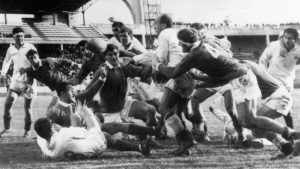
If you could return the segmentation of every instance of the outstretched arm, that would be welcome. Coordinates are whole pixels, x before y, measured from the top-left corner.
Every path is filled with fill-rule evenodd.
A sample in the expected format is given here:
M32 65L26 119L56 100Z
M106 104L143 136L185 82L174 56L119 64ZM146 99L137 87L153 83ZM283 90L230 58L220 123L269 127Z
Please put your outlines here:
M269 45L264 51L261 56L259 60L259 64L266 68L268 68L269 64L270 59L271 61L272 55L271 50Z
M105 68L102 67L98 69L98 70L94 76L94 77L90 83L87 87L85 92L78 95L76 97L77 100L81 101L81 103L83 103L91 101L98 91L101 90L101 89L105 82L106 81L107 73L105 69Z
M169 78L173 78L173 79L178 77L183 74L187 72L192 68L194 68L194 55L192 54L187 54L184 59L178 64L174 67L169 67L163 64L159 64L158 67L159 72L163 74L164 75Z

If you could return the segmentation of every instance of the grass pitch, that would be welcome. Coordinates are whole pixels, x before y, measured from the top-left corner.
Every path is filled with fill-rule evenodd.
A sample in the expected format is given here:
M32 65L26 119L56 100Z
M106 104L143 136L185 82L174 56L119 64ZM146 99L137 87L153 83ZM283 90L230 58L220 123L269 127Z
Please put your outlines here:
M175 141L171 139L160 141L165 145L165 149L152 149L150 157L146 158L139 153L131 152L122 152L111 150L104 151L102 158L90 160L68 161L42 160L40 157L41 153L35 139L24 139L21 137L23 133L24 121L23 98L21 97L15 104L12 109L13 113L13 118L11 122L11 126L13 133L11 137L0 138L0 168L18 168L22 169L27 168L111 168L145 169L168 168L210 168L231 169L236 168L240 169L249 168L300 168L300 157L274 161L268 160L278 152L275 146L266 146L262 149L238 149L233 146L224 144L222 142L223 124L212 115L206 111L206 115L208 123L210 137L212 141L209 143L202 143L197 145L191 149L192 155L188 157L175 157L168 154L176 147ZM38 96L34 103L33 110L33 121L41 117L45 116L45 111L50 101L51 97L47 96ZM299 113L300 107L299 103L300 99L300 90L295 90L293 94L294 101L293 112L295 129L300 130L300 115ZM0 97L0 129L3 129L3 109L5 97ZM211 102L211 98L202 106L207 110L207 105ZM34 138L35 134L33 131L32 135Z

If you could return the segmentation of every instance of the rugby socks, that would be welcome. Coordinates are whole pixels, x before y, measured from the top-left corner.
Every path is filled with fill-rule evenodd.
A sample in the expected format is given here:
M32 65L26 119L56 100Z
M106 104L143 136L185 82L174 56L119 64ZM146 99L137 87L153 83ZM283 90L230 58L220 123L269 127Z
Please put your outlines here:
M10 122L12 117L8 116L3 116L4 124L4 129L6 130L10 129Z
M120 151L140 151L140 145L138 144L123 140L119 139L114 143L116 144L112 147Z
M141 136L148 135L154 135L155 133L155 128L153 127L146 127L133 124L129 124L128 130L128 134Z
M107 133L103 133L105 134L105 137L107 141L107 147L113 149L115 149L121 151L140 151L140 147L139 144L128 142L130 141L120 140L122 139L117 139Z

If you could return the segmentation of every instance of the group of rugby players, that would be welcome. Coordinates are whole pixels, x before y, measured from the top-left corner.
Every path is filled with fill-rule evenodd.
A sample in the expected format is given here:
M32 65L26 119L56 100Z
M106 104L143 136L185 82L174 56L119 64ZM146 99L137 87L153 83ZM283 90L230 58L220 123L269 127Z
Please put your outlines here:
M155 29L158 35L158 45L156 51L148 51L133 35L132 30L120 22L113 22L112 27L114 35L110 40L99 39L83 40L77 44L78 54L83 60L83 64L79 65L69 60L53 58L41 59L34 46L24 41L24 31L18 27L13 29L13 37L16 43L10 46L4 61L1 73L3 79L10 64L14 62L14 70L4 107L4 129L0 134L1 138L10 133L11 108L18 96L23 95L25 99L25 128L24 137L28 137L32 120L31 113L32 101L36 94L36 80L43 83L56 93L48 106L46 116L37 120L33 126L38 136L38 144L45 156L55 158L88 158L100 156L106 148L113 148L122 151L136 151L148 156L152 146L162 147L155 139L161 138L172 131L179 146L171 153L176 156L189 155L190 149L199 142L210 141L206 120L201 105L205 100L217 93L223 95L225 108L230 118L226 118L226 123L224 139L230 142L243 147L263 147L262 138L267 139L279 148L280 153L275 159L298 155L300 148L299 141L300 133L293 129L293 119L291 115L293 82L295 75L295 66L300 54L300 47L298 43L298 31L292 28L288 28L280 35L278 40L270 43L261 56L258 64L251 61L234 59L230 50L231 44L227 39L220 39L207 33L203 25L196 23L179 31L172 28L173 23L170 16L163 14L155 20ZM66 68L76 67L81 69L71 80L61 71ZM159 78L164 80L164 90L161 98L157 98L156 85ZM129 135L134 135L138 137L140 142L135 142L124 139ZM87 83L83 82L92 71L95 76ZM281 117L285 118L286 126L275 120ZM210 110L214 114L221 111L211 105ZM186 121L192 122L192 129L187 128ZM76 93L77 88L83 89Z

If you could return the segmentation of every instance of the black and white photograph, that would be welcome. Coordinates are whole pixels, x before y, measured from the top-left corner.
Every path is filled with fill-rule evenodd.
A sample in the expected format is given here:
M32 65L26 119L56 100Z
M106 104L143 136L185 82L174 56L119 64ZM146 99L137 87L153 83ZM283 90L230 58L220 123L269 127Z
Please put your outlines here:
M296 0L45 0L0 0L0 169L158 169L187 169L191 168L218 169L271 169L276 168L295 169L300 168L300 81L300 1Z

